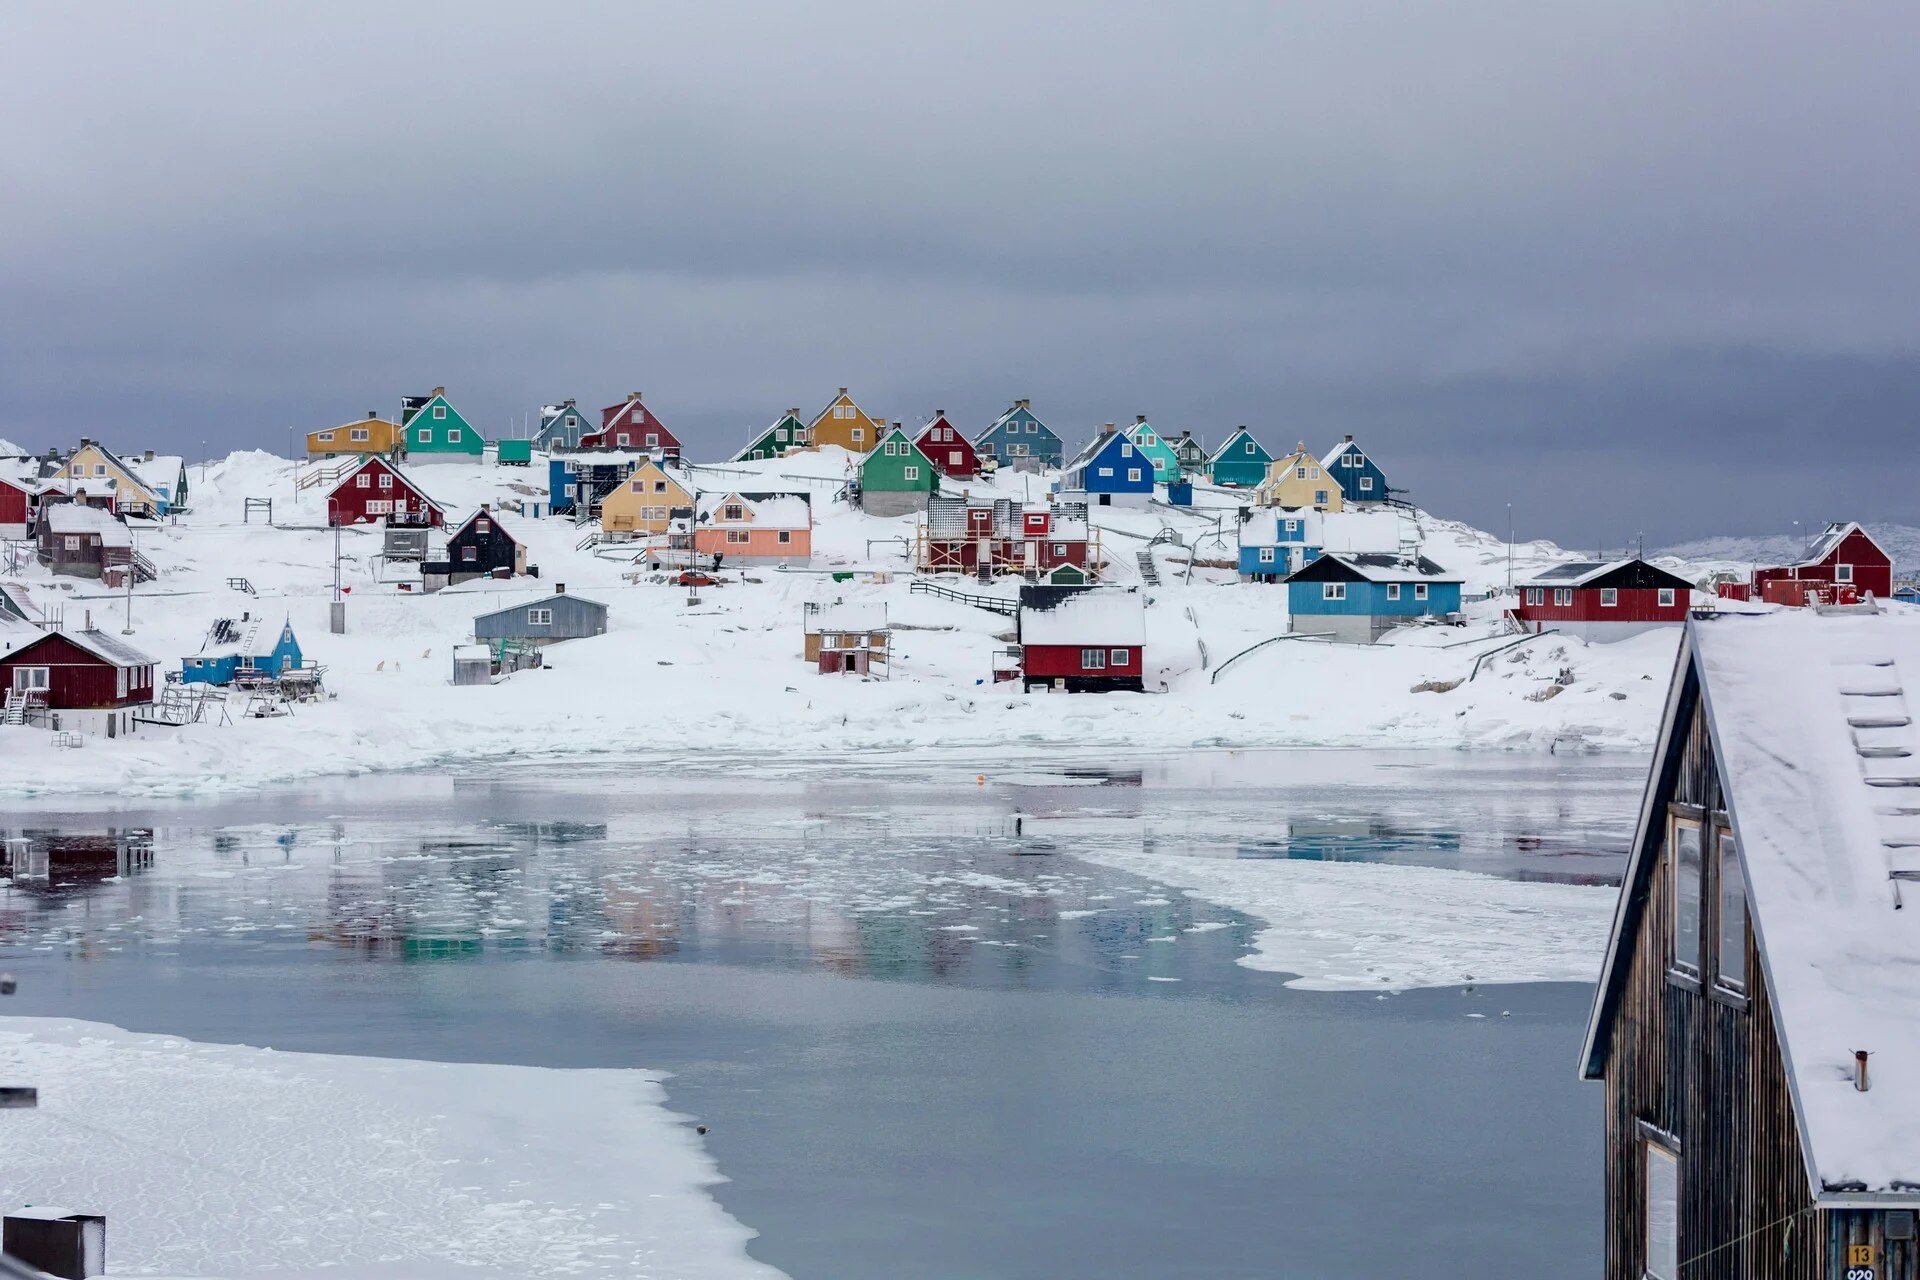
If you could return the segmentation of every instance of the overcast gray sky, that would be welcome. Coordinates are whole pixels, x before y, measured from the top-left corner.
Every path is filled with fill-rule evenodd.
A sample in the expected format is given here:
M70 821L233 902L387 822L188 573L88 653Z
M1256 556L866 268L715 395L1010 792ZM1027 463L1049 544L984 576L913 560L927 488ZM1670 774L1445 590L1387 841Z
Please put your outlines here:
M1132 413L1217 441L1242 421L1274 447L1356 434L1423 506L1484 524L1581 545L1783 530L1795 518L1915 519L1920 389L1919 7L1909 3L1369 3L673 5L8 5L0 26L0 435L37 449L93 433L123 447L286 449L287 430L329 426L437 385L490 434L563 396L597 407L638 388L701 457L729 452L791 404L815 411L843 384L870 410L913 422L942 407L973 428L1023 396L1072 444Z

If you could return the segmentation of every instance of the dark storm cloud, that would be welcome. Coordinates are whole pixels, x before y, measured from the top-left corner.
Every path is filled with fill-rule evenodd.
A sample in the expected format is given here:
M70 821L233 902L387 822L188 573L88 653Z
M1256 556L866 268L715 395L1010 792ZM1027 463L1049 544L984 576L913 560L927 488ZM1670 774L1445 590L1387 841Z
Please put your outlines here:
M1361 433L1427 505L1492 524L1514 500L1525 531L1580 544L1642 530L1660 540L1823 513L1905 518L1916 385L1916 105L1906 66L1920 12L1897 6L1429 5L1348 3L1307 5L727 6L652 8L155 6L14 8L0 33L1 436L44 447L109 414L124 445L265 446L440 383L489 431L562 395L599 405L638 387L699 445L717 452L793 403L813 409L843 383L875 409L905 419L942 407L981 423L1014 396L1030 396L1071 438L1134 411L1214 438L1247 421L1277 447ZM1886 460L1868 480L1830 442L1843 431Z

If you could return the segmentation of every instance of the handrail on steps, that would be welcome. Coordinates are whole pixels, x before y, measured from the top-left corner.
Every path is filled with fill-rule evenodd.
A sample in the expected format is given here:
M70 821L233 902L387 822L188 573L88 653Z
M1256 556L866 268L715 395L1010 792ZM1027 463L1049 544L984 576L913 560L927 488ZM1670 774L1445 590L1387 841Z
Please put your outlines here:
M1324 637L1299 633L1289 633L1264 639L1228 657L1214 670L1210 679L1210 684L1217 684L1221 676L1239 659L1267 646L1282 641L1315 641L1324 639Z
M910 594L927 594L961 603L1010 617L1016 616L1019 608L1018 602L1004 597L972 594L922 579L915 579L910 586Z
M1478 655L1471 673L1468 678L1468 682L1473 682L1486 659L1547 635L1559 634L1557 627L1526 634Z

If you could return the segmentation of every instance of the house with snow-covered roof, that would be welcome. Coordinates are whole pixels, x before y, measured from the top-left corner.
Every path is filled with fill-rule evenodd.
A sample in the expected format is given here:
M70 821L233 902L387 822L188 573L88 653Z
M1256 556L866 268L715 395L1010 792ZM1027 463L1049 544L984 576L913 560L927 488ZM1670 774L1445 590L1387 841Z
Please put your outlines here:
M1056 486L1060 499L1095 506L1146 506L1154 491L1154 466L1126 434L1115 430L1114 424L1108 423L1095 438L1067 463Z
M807 602L803 609L803 658L823 674L837 673L867 675L885 673L889 667L890 631L886 602L837 600L830 602Z
M971 442L951 424L943 409L938 409L914 439L914 444L943 476L955 479L976 479L981 473L981 459Z
M581 437L591 430L591 423L574 398L567 398L556 404L543 405L540 411L540 420L532 440L533 448L549 453L569 451L580 448Z
M1029 400L1020 399L993 421L973 442L982 458L994 458L1000 466L1024 470L1034 470L1060 466L1065 458L1062 440L1032 412Z
M1684 626L1578 1066L1604 1093L1605 1276L1636 1280L1646 1276L1912 1277L1920 1206L1920 913L1912 909L1920 889L1920 743L1912 715L1920 703L1920 616L1862 608L1693 615Z
M1270 462L1265 479L1256 487L1255 500L1259 505L1294 508L1309 507L1325 511L1341 511L1344 505L1344 494L1338 482L1327 474L1319 459L1301 442L1291 454Z
M622 540L666 534L675 515L689 515L694 505L694 495L659 463L650 458L640 463L622 482L601 497L600 518L602 531L609 539Z
M799 409L795 407L789 409L729 460L736 462L775 459L809 446L811 438L809 430L799 416Z
M805 566L811 559L812 508L810 494L803 492L727 492L697 493L692 515L676 517L670 524L669 546L713 558L716 564Z
M1386 502L1390 492L1384 473L1370 455L1358 445L1352 435L1347 435L1319 460L1325 473L1340 487L1346 504Z
M1050 688L1068 692L1142 691L1146 635L1145 600L1136 587L1031 585L1021 587L1015 631L1021 657L1021 675L1026 689Z
M1179 468L1179 477L1187 479L1208 474L1210 454L1202 441L1192 435L1191 431L1182 431L1181 435L1168 443Z
M327 497L328 525L342 526L383 521L389 526L440 526L444 519L444 509L425 494L420 486L388 459L369 456L341 477Z
M79 631L48 631L0 655L0 693L10 714L17 714L22 722L51 730L118 737L138 730L137 716L154 701L156 661L121 638L90 627Z
M1892 564L1890 556L1856 521L1829 524L1794 563L1757 569L1753 576L1756 595L1770 603L1799 605L1807 603L1809 590L1831 602L1836 595L1870 595L1885 600L1892 592Z
M113 511L80 501L42 501L37 510L35 534L37 560L57 575L103 579L110 588L124 584L124 575L132 570L140 581L153 576L136 557L130 529Z
M166 514L172 506L173 490L169 485L154 486L127 460L95 440L85 438L61 466L55 477L70 493L84 488L98 500L110 502L114 510L124 516L144 516L157 518Z
M1406 557L1395 554L1326 552L1287 577L1290 631L1350 643L1373 643L1391 629L1427 618L1438 618L1459 613L1463 581L1426 557Z
M1635 557L1605 562L1577 561L1549 567L1518 587L1518 600L1510 612L1515 620L1535 632L1551 629L1592 641L1620 640L1656 627L1681 625L1687 617L1694 586L1687 580Z
M884 435L880 442L860 463L859 500L861 509L870 515L884 517L899 516L926 509L930 495L939 492L941 472L905 432L901 424L895 423Z
M198 653L182 659L181 682L226 686L237 680L274 677L301 669L305 660L289 618L285 620L274 643L262 652L257 643L257 621L244 617L239 620L224 618L213 624Z

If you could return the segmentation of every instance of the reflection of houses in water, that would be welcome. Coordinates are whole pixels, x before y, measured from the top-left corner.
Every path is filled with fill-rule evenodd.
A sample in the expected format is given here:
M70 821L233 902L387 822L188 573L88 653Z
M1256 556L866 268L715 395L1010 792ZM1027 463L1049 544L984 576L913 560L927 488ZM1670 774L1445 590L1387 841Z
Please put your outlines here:
M27 828L4 835L4 856L6 871L16 887L60 889L139 874L153 865L153 829L143 828L110 828L90 833Z
M598 948L605 954L649 958L671 955L679 950L680 912L678 904L680 892L677 886L649 876L637 882L625 879L607 883L603 908L605 932L614 933L618 937L598 939Z
M1282 859L1324 861L1373 862L1391 860L1395 854L1420 854L1420 861L1437 854L1459 854L1464 840L1458 832L1406 831L1376 817L1343 818L1320 817L1289 820L1286 838L1241 845L1235 855L1243 859Z

